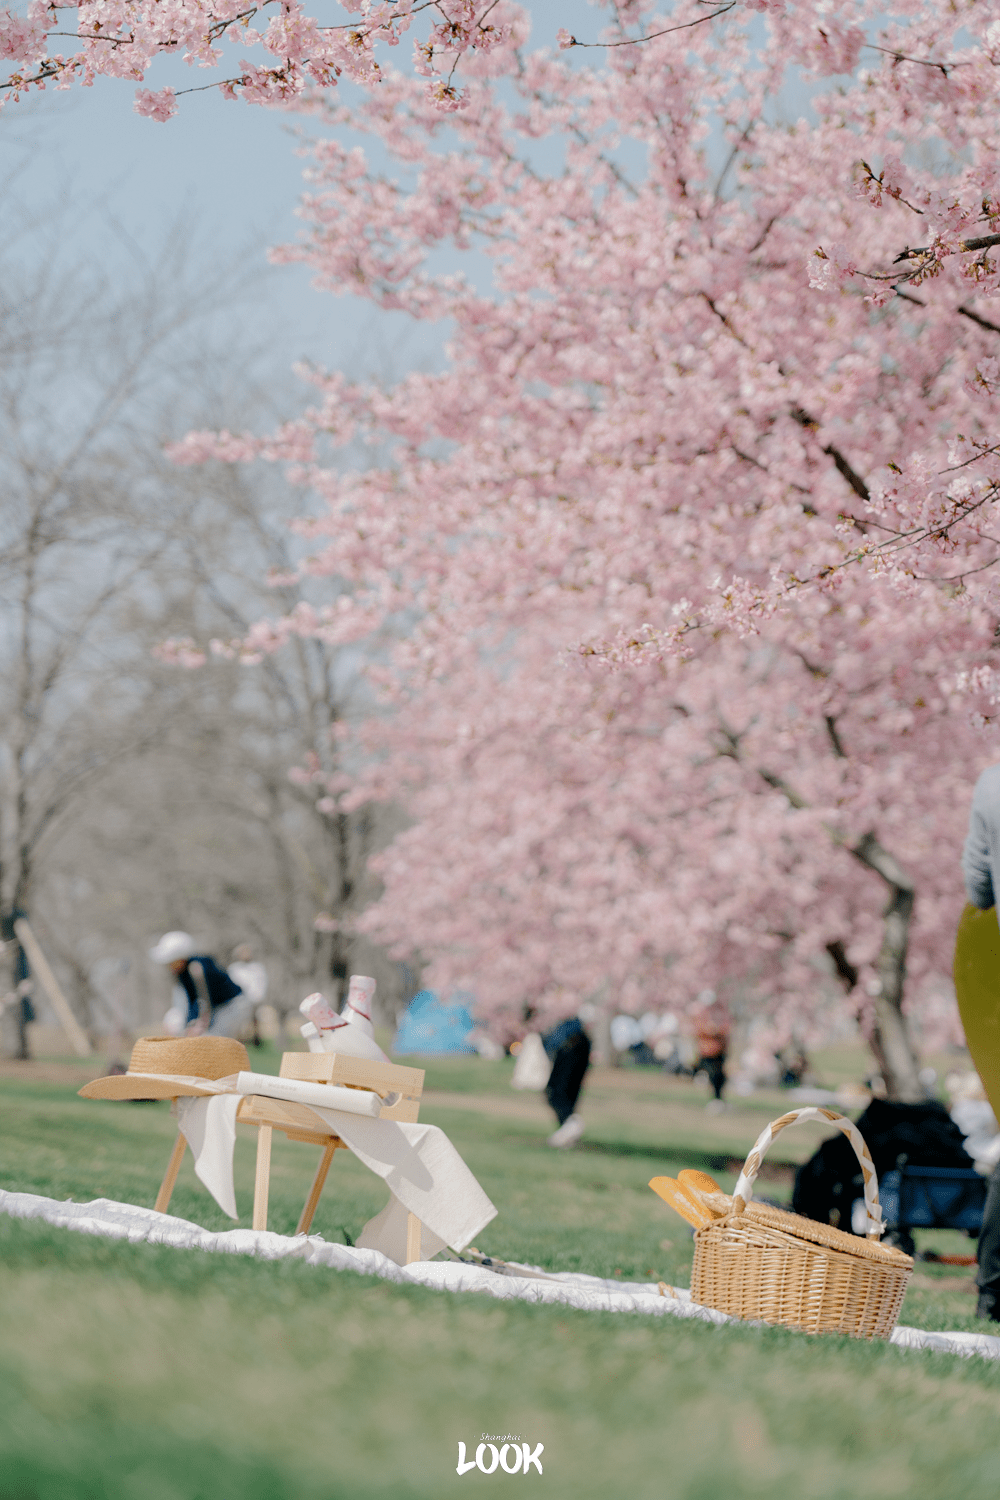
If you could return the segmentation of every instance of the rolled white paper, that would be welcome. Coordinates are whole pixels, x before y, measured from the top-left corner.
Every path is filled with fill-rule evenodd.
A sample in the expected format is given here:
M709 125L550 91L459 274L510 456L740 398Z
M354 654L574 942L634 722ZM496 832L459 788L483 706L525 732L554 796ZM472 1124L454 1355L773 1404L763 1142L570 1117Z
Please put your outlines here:
M240 1072L237 1081L237 1092L246 1095L256 1095L377 1118L380 1113L382 1101L379 1095L369 1091L259 1074L251 1072Z

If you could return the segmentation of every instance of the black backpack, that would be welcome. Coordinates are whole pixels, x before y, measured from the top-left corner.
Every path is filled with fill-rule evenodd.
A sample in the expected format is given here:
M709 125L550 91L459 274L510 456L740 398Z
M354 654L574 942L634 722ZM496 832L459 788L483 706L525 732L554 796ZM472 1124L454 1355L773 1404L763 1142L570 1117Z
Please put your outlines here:
M973 1163L963 1147L964 1136L941 1102L934 1100L913 1104L875 1099L855 1122L868 1146L878 1178L896 1167L902 1155L910 1165L972 1169ZM856 1155L847 1138L839 1134L823 1142L811 1158L797 1170L791 1207L800 1215L824 1223L834 1223L849 1232L851 1203L863 1195L863 1183Z

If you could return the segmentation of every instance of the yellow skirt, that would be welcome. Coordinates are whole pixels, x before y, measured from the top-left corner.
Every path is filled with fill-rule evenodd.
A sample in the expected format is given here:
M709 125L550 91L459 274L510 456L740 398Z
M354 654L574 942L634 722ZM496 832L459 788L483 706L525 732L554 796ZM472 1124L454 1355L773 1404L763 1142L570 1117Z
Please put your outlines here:
M996 906L983 911L967 903L959 923L954 962L954 977L958 1006L969 1050L994 1112L1000 1120L1000 931Z

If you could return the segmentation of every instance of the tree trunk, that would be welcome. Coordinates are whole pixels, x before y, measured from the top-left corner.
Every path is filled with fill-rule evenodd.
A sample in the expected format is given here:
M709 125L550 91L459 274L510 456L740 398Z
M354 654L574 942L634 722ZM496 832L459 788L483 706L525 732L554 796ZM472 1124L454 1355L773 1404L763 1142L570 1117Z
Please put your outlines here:
M8 1059L27 1060L29 1056L26 1027L23 1017L23 1003L14 990L6 991L6 1004L0 1017L0 1055ZM5 997L0 994L0 1001Z
M345 930L347 915L351 908L355 890L352 866L351 821L349 814L339 810L336 818L334 852L337 893L336 915L339 925L332 935L330 973L338 992L338 1006L343 1004L348 994L352 941L351 937Z
M3 917L2 934L7 947L4 966L4 983L0 984L0 991L6 991L8 998L0 1019L0 1048L4 1057L20 1060L30 1060L24 1000L19 992L19 986L29 973L22 947L15 937L13 924L15 917L23 915L20 909Z
M867 868L880 875L890 892L883 914L884 924L883 940L876 964L878 990L873 996L874 1025L870 1043L884 1081L889 1099L916 1103L925 1097L918 1078L918 1063L902 1010L909 931L915 897L914 883L891 854L881 846L873 831L865 834L855 846L849 846L838 831L826 825L835 842L844 846ZM847 958L843 943L839 939L826 947L849 993L854 987L859 974ZM761 769L761 778L784 794L794 808L804 808L809 805L779 776ZM844 756L833 719L826 721L837 755Z
M611 1017L605 1006L601 1005L592 1027L593 1037L593 1061L599 1065L615 1067L620 1065L620 1056L612 1046L610 1030Z
M876 964L878 992L873 997L874 1026L870 1044L885 1082L889 1099L915 1103L925 1097L918 1078L918 1063L902 1010L909 931L915 896L914 884L893 856L881 846L873 833L868 833L850 851L858 860L881 877L889 888L889 897L883 912L884 927L882 943Z

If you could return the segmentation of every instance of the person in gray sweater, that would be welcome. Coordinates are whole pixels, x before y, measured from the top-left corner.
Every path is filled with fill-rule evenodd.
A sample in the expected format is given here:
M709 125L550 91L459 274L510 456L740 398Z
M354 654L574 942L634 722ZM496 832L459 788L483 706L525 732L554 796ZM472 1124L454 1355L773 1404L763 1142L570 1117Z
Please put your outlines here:
M1000 883L1000 765L993 765L981 774L974 789L969 828L962 855L962 868L967 895L973 905L983 910L996 906L996 891ZM977 1317L1000 1322L1000 1163L990 1178L977 1251L977 1283L979 1290Z
M966 889L970 902L979 909L987 910L996 904L995 891L1000 879L1000 764L987 768L980 776L974 789L969 828L962 855L962 867Z

